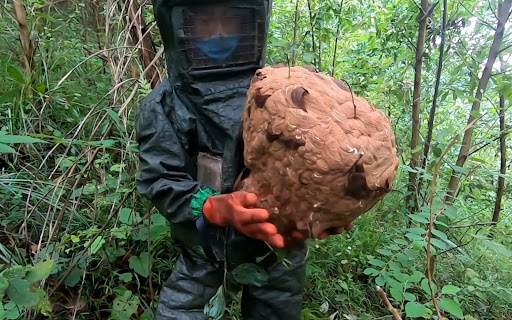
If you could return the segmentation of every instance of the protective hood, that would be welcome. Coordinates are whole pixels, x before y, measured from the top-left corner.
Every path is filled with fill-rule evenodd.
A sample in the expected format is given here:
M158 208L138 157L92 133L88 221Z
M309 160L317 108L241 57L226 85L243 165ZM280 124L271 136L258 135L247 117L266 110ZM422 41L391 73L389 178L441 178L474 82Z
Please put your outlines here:
M253 73L264 66L264 62L271 7L271 0L206 1L192 0L153 0L155 16L162 37L166 55L169 77L173 83L185 82L192 83L224 79L233 75L240 76L241 72Z

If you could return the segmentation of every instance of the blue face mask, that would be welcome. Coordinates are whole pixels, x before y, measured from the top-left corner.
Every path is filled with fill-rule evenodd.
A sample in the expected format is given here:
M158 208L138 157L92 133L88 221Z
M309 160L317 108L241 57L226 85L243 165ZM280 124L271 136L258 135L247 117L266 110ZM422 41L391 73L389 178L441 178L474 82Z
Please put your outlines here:
M213 59L224 62L230 59L231 56L235 50L238 45L241 36L234 36L224 37L216 36L206 40L201 40L195 41L195 46L199 48L204 54Z

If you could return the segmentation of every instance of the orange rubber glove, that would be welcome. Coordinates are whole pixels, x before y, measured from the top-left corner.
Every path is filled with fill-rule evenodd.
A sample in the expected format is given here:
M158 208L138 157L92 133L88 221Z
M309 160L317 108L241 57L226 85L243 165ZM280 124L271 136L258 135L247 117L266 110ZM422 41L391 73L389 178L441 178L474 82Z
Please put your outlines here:
M258 200L257 195L241 191L237 191L230 194L224 194L209 197L205 203L203 209L203 214L210 223L225 227L232 226L242 233L250 237L265 241L271 245L280 248L284 247L284 239L278 232L276 226L267 222L270 215L266 209L256 208Z

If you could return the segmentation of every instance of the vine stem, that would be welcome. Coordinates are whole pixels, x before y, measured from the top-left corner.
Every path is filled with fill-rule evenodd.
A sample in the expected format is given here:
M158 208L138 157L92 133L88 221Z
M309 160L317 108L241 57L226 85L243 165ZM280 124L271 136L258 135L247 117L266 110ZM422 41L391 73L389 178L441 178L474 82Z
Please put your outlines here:
M437 315L439 319L443 319L438 303L436 299L435 294L433 287L433 270L431 248L432 232L434 228L434 224L437 217L442 211L441 209L438 213L434 213L434 201L435 191L439 174L441 164L443 163L442 160L446 155L453 147L457 141L460 135L464 133L469 129L473 127L476 122L485 115L485 113L476 118L471 122L459 133L455 135L452 139L450 143L444 150L442 154L436 163L434 168L433 177L430 194L430 210L429 227L427 241L427 274L428 280L431 296Z

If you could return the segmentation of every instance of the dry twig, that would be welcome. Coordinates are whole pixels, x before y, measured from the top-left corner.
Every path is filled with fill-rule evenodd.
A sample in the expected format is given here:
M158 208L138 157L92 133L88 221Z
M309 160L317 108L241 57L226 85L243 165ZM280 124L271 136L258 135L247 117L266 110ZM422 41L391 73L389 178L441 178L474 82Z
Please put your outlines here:
M400 314L397 309L393 307L382 288L378 286L376 286L376 290L380 297L383 301L386 306L393 316L394 319L397 320L402 320Z

